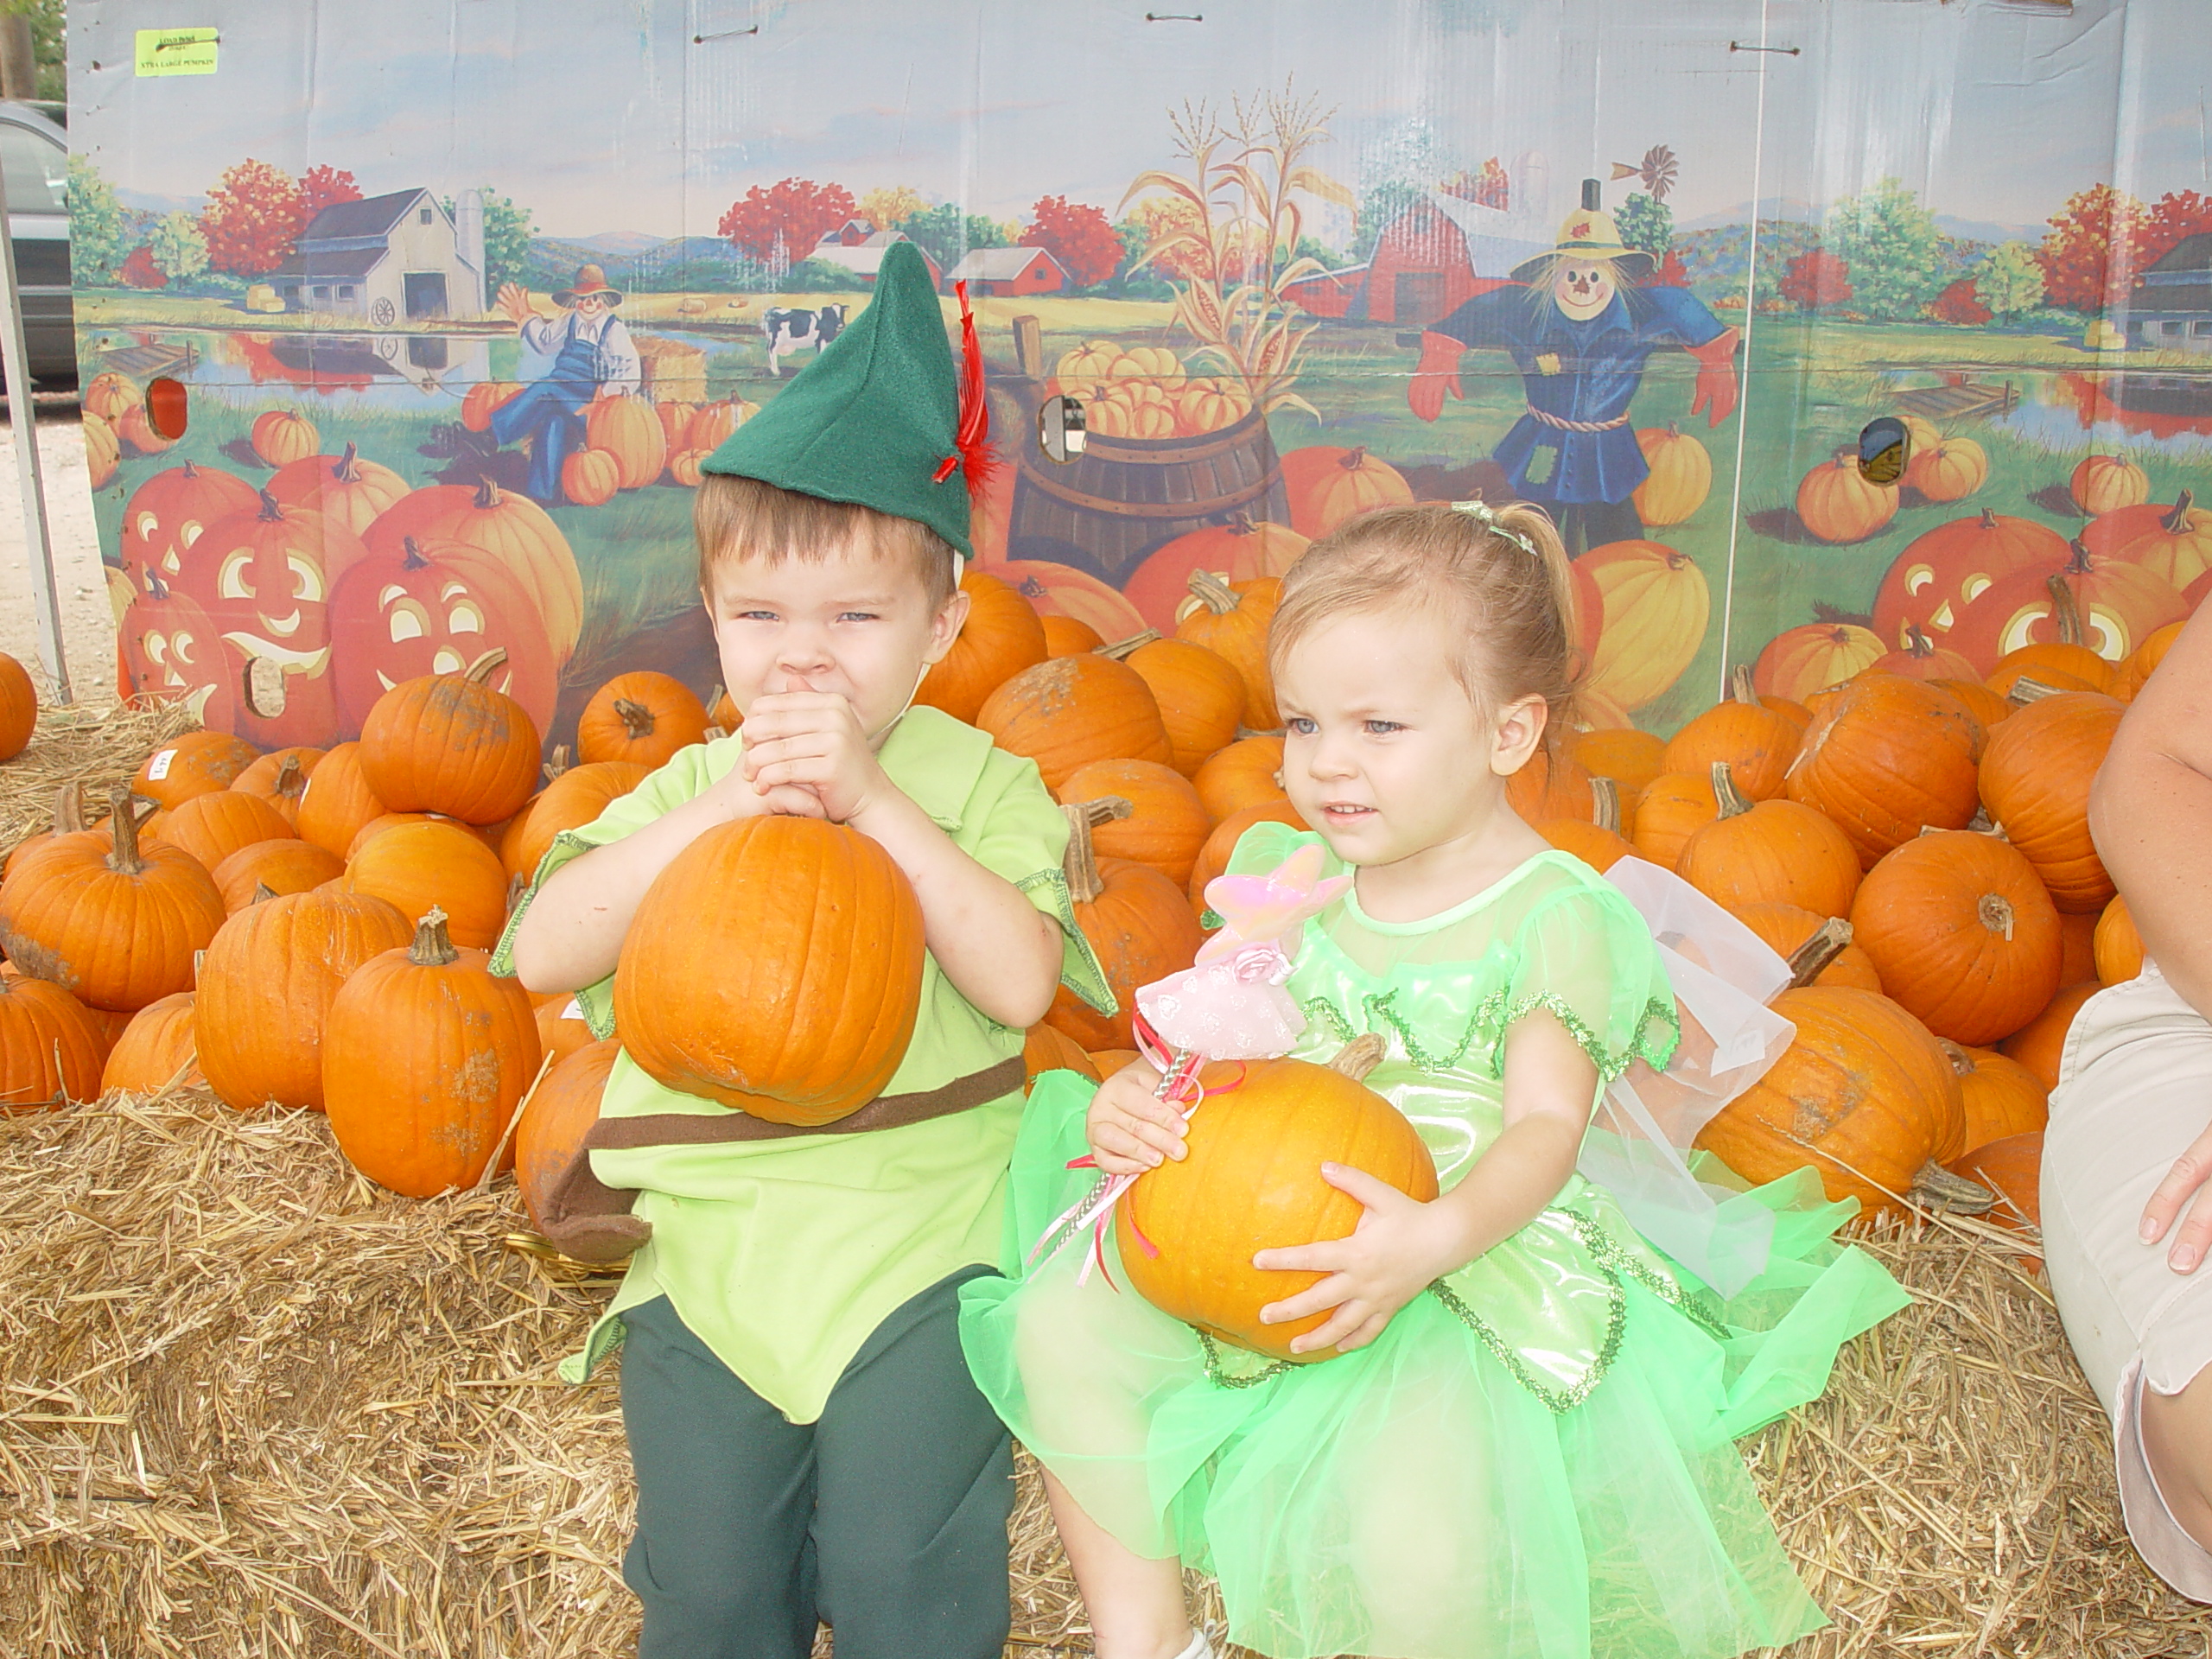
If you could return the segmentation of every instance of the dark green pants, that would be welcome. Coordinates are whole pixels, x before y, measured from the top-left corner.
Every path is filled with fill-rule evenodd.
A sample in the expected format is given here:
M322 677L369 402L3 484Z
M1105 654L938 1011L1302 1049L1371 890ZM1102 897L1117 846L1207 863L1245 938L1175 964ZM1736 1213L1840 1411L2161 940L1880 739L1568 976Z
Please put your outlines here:
M644 1604L639 1659L805 1659L819 1620L832 1625L839 1659L997 1659L1009 1629L1007 1526L1013 1495L1009 1435L972 1382L957 1338L957 1287L980 1268L943 1280L889 1315L846 1368L817 1422L795 1425L753 1392L682 1322L664 1296L626 1312L620 1400L639 1491L638 1528L624 1561L624 1579Z

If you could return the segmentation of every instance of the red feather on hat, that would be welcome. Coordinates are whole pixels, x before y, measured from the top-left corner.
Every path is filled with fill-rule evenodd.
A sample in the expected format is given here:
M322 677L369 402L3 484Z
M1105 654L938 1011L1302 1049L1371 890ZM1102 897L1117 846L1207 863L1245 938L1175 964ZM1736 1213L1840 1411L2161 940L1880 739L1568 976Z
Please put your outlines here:
M962 469L971 501L979 499L1001 462L989 437L988 405L985 392L985 365L965 281L954 284L961 308L962 346L962 376L956 440L957 454L944 458L935 476L940 482L956 468Z

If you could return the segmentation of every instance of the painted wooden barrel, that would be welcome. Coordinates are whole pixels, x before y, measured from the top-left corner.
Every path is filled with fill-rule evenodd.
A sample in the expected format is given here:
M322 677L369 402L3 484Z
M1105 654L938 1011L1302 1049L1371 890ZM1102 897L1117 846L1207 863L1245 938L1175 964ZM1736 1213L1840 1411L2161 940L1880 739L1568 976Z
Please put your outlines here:
M1019 457L1007 549L1011 558L1049 560L1091 572L1118 587L1151 552L1174 537L1203 527L1233 523L1238 515L1287 523L1287 504L1278 460L1264 417L1255 410L1224 428L1202 435L1142 440L1088 435L1084 454L1065 463L1047 460L1033 440L1014 443Z

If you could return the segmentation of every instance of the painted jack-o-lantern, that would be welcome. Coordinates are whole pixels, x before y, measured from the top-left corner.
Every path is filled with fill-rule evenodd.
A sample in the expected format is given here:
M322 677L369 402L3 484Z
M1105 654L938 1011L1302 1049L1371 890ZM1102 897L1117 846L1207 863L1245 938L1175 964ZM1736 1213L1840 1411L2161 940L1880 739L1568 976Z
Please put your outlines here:
M168 701L182 700L201 726L213 730L229 730L234 721L235 698L231 683L232 664L215 625L200 603L175 591L157 575L149 575L148 588L133 595L118 624L118 637L130 693Z
M241 687L233 732L264 749L327 741L338 721L330 671L329 591L339 575L368 555L359 538L340 522L310 509L286 506L264 491L254 511L237 513L208 527L183 558L180 589L203 605L229 648Z
M150 592L148 573L155 573L172 589L179 585L183 559L207 526L231 515L256 508L258 499L254 487L243 479L219 468L200 467L189 461L152 474L132 493L124 509L121 543L122 563L134 595Z
M2069 544L2056 531L2033 521L1985 510L1979 514L1952 520L1923 534L1904 548L1885 574L1873 604L1872 622L1886 649L1907 649L1916 631L1940 646L1953 644L1946 637L1958 626L1964 609L1994 583L2017 570L2031 566L2057 568L2066 563Z
M332 587L330 601L333 668L339 715L344 731L357 734L375 701L397 684L416 676L467 671L493 650L504 651L505 659L486 682L521 704L541 732L550 725L558 688L556 663L543 624L514 574L499 556L464 543L405 537L399 557L372 556L350 567Z

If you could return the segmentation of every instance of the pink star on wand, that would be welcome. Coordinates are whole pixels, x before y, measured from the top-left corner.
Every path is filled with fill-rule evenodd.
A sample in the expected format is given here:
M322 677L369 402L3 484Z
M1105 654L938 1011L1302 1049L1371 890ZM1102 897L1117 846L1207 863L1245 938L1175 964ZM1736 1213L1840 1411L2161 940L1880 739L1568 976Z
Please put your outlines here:
M1263 875L1222 875L1209 883L1204 892L1208 906L1224 919L1224 925L1198 952L1196 961L1201 963L1225 957L1252 944L1274 943L1287 956L1297 931L1353 884L1351 875L1321 878L1325 853L1319 842L1302 846L1274 871Z

